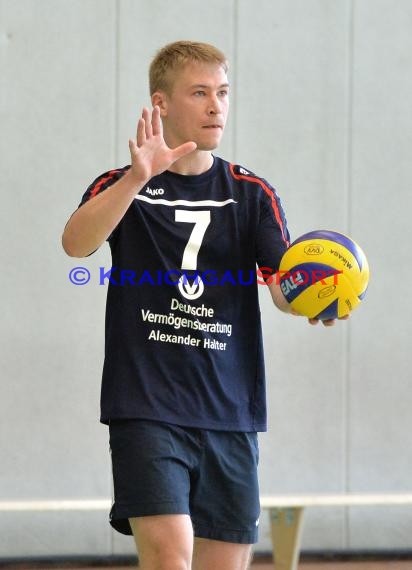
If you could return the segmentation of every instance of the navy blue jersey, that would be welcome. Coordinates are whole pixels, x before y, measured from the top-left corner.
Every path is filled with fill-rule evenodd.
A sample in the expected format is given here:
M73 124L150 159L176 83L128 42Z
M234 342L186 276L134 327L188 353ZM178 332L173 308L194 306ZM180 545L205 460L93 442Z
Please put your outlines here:
M259 305L257 288L264 280L256 274L259 266L265 276L276 271L289 240L284 214L275 190L264 180L215 156L212 168L203 174L185 176L167 171L155 177L138 193L121 221L109 238L112 255L112 269L101 273L100 279L108 284L105 351L101 398L101 421L105 423L112 419L140 418L199 428L235 431L264 431L266 427L265 381ZM94 181L83 196L82 204L117 181L127 170L129 166L103 174Z

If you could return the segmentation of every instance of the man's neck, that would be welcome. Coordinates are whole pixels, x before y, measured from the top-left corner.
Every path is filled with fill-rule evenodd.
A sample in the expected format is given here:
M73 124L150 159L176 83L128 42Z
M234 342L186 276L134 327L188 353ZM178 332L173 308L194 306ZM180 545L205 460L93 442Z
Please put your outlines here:
M168 170L175 173L183 175L198 175L204 173L212 167L214 161L211 151L195 151L183 157L171 165Z

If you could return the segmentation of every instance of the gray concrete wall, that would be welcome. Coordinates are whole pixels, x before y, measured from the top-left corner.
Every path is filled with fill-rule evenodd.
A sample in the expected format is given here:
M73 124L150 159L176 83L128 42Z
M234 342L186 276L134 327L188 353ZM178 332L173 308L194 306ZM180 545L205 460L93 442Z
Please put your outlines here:
M100 172L128 162L127 138L133 134L141 107L148 104L147 66L156 49L169 41L186 38L213 42L226 51L231 62L232 114L220 154L266 177L279 189L294 238L310 229L329 227L347 232L361 243L370 261L373 276L365 303L348 323L340 323L333 329L315 328L273 310L267 291L261 291L267 359L270 432L261 436L261 483L263 492L410 491L412 419L410 385L412 322L407 290L411 275L410 252L412 93L412 3L408 0L208 0L0 0L1 116L0 158L1 162L2 276L0 439L0 499L110 497L111 478L106 429L98 424L100 372L102 366L105 287L98 286L98 267L111 265L106 246L85 261L66 258L60 247L61 230L88 183ZM133 553L133 540L111 532L105 513L70 513L0 514L0 557ZM304 549L403 549L412 547L412 514L409 508L375 508L307 510L303 538ZM75 265L87 266L93 278L87 286L75 287L67 277ZM267 521L263 521L259 550L269 549Z

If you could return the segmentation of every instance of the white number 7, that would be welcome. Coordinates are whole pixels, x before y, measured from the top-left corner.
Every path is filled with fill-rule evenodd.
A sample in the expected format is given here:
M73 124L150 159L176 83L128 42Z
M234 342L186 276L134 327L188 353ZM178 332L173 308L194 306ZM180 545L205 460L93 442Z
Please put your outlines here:
M197 257L207 228L211 220L210 211L186 210L175 210L175 221L195 224L188 241L183 254L181 269L192 270L197 269Z

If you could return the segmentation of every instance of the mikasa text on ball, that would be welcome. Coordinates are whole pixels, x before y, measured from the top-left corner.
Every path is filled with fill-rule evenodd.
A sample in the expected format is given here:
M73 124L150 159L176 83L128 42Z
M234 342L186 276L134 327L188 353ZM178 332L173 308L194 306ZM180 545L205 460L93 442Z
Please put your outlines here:
M366 292L369 280L369 268L366 256L358 244L349 237L341 233L330 230L316 230L303 235L293 242L282 258L279 270L279 281L282 292L293 308L301 315L322 320L344 317L356 308L361 302Z

